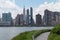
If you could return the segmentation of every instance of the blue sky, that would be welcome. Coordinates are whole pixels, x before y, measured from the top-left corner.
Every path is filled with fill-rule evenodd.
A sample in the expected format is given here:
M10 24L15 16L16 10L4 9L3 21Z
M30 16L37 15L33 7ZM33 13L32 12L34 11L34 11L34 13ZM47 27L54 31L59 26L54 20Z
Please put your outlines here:
M18 6L23 7L24 7L24 4L26 8L31 6L34 7L34 8L39 6L39 5L44 3L45 2L49 2L47 3L53 2L57 2L57 0L17 0L15 1Z

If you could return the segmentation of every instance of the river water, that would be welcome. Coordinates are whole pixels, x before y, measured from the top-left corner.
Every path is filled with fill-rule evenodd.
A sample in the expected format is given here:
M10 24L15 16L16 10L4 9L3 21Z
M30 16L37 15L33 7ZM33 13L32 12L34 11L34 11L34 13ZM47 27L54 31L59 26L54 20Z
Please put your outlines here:
M54 27L0 27L0 40L11 40L12 38L20 33L27 31L37 30L46 29L50 29Z

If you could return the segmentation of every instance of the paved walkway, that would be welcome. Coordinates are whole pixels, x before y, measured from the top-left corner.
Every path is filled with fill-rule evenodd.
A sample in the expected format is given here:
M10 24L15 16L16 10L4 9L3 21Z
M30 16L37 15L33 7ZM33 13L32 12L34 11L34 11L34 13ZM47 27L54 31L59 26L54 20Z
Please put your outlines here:
M48 36L50 32L45 32L47 33L44 33L40 35L36 38L34 39L37 40L47 40Z

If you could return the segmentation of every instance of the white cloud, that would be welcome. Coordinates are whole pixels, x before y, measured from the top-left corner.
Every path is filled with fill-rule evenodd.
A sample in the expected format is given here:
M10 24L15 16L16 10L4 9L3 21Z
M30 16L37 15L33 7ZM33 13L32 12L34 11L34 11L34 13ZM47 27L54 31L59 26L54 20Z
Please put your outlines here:
M35 16L38 12L39 13L42 15L44 15L44 10L47 9L51 11L56 11L60 12L60 2L55 2L57 3L52 2L50 3L44 2L44 4L39 5L36 9L35 7L34 14L34 18L35 20Z
M11 12L12 14L13 19L18 13L22 13L22 8L20 7L15 4L15 0L10 1L12 0L0 0L0 13L2 16L2 12ZM35 20L35 16L38 12L39 13L42 15L44 14L44 10L47 9L51 10L52 11L59 11L60 13L60 0L56 0L58 1L55 3L53 2L49 3L45 2L37 7L37 8L34 9L34 13L33 16L34 14L34 18Z
M9 0L0 0L0 14L2 15L3 12L11 12L12 14L13 19L18 13L22 13L22 8L18 6L14 3Z

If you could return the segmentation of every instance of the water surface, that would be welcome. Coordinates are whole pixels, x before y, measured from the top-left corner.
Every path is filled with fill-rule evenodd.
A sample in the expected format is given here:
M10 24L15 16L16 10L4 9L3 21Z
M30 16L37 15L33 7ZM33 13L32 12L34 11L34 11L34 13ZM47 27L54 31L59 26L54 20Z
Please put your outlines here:
M15 36L22 32L35 30L48 29L54 28L52 27L0 27L0 40L10 40Z

